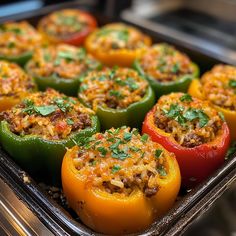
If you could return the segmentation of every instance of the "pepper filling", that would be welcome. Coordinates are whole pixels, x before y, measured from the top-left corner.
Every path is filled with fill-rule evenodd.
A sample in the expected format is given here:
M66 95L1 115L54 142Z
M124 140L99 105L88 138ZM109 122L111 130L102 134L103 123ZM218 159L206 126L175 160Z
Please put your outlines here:
M0 97L5 96L19 96L21 92L26 92L32 90L35 86L33 82L30 78L18 65L4 61L0 61Z
M55 37L63 38L65 39L72 36L77 33L84 31L88 28L88 22L87 17L78 10L66 9L67 10L58 11L51 14L45 17L41 22L43 28L46 32L46 33Z
M172 156L173 154L167 152L163 147L156 143L152 142L146 134L142 136L138 133L137 129L130 130L130 128L124 127L107 130L104 134L98 133L86 139L82 139L78 144L79 148L78 152L74 152L73 161L81 176L90 176L87 179L87 184L90 184L111 194L116 193L127 195L131 194L136 189L140 189L148 198L156 194L158 190L158 184L161 178L167 178L168 174L168 164L165 158Z
M142 56L139 61L142 69L145 73L153 78L158 81L163 82L168 82L177 80L183 76L187 75L191 76L194 72L194 68L191 61L188 56L180 52L173 47L165 43L161 43L154 46L146 50L146 51Z
M70 45L58 44L60 45L46 47L37 49L34 54L32 60L28 63L27 68L30 73L34 76L39 76L43 77L54 76L65 79L74 79L79 77L85 73L89 71L99 69L102 65L94 58L91 55L87 54L84 48L78 48Z
M167 133L170 133L177 143L184 147L191 148L202 144L207 143L215 139L217 135L221 132L221 128L224 121L223 115L215 110L216 109L211 108L207 102L203 102L197 99L193 98L189 94L175 93L170 94L160 98L155 108L154 119L155 124L158 128L163 130Z
M107 107L108 108L119 109L126 108L130 105L134 103L139 102L144 96L148 88L148 84L146 80L139 76L137 72L131 69L125 68L115 68L111 70L107 69L99 72L90 72L87 76L83 78L80 88L79 98L89 105L95 110L97 109L97 106Z
M204 74L201 81L202 81L203 89L204 96L213 104L229 110L236 111L236 67L225 65L216 65L211 71Z
M115 24L110 24L103 27L98 31L96 32L92 45L93 49L98 50L102 49L103 50L112 50L125 49L129 49L133 50L145 47L146 43L145 44L146 37L145 35L135 28L119 23L113 23Z
M26 98L19 104L15 106L11 109L7 111L1 113L1 116L9 123L10 131L16 134L21 136L30 135L36 135L46 139L54 140L58 140L66 138L73 132L84 129L91 126L91 115L93 115L93 111L87 108L86 108L75 99L61 94L49 88L46 92L38 92L31 95Z
M0 25L0 55L3 56L18 56L24 53L33 51L33 49L37 47L42 42L42 38L40 34L29 24L27 22L23 21L23 22L16 23L16 22L7 23Z

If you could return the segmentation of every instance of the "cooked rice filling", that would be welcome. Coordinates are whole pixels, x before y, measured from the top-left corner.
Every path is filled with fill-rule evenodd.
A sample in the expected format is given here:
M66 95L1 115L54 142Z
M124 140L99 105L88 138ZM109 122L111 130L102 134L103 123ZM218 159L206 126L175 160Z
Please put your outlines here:
M29 52L33 51L36 47L42 43L42 37L30 24L25 21L21 21L23 22L11 22L0 25L0 55L3 56L18 56L27 52Z
M72 36L75 34L83 31L87 29L88 24L86 19L83 14L80 14L80 11L68 9L64 9L66 10L57 11L44 18L42 22L42 26L46 32L50 35L62 38L67 38Z
M161 129L167 133L170 133L174 140L182 146L190 148L198 146L202 144L210 142L215 139L222 129L221 128L224 121L221 113L220 115L215 109L211 108L207 102L203 102L197 99L193 98L189 94L175 93L170 94L160 98L155 108L154 118L156 126Z
M113 23L115 24L110 24L103 27L98 31L97 32L94 38L92 46L95 50L101 50L101 49L105 51L107 50L111 50L128 49L133 50L145 47L145 38L146 36L141 32L135 28L124 24L118 23Z
M137 72L131 69L125 68L115 68L111 70L107 69L99 72L92 72L83 78L80 88L79 98L89 105L96 111L98 106L99 106L117 109L127 108L131 104L138 102L143 98L146 93L148 86L148 82L139 76Z
M18 65L4 61L0 61L0 97L5 96L19 96L21 92L26 92L29 90L33 89L35 86L32 80Z
M48 89L47 91L43 92L38 92L31 95L26 98L19 104L15 106L11 109L7 111L1 113L1 117L3 117L9 124L10 131L20 136L31 135L36 135L41 137L45 139L55 140L59 140L67 138L71 134L79 130L82 130L88 127L91 127L91 115L95 113L81 104L74 98L68 97L59 93L52 89Z
M73 46L62 44L46 47L38 48L35 52L32 59L27 66L30 72L34 76L39 76L43 77L54 76L65 79L74 79L78 78L85 73L91 70L99 69L101 64L94 58L91 55L87 54L84 48L78 48Z
M174 154L167 152L163 147L156 143L152 142L146 134L141 137L136 129L130 130L130 128L124 127L107 130L104 134L98 133L89 138L81 140L79 143L79 151L73 155L73 163L78 170L80 176L89 176L87 179L87 184L112 194L117 193L125 195L130 195L134 190L139 189L148 197L150 197L156 194L159 188L158 182L160 178L167 178L169 173L168 165L166 159L169 156Z
M153 46L145 50L147 51L141 56L140 61L141 66L144 72L156 80L162 82L168 82L177 80L185 75L193 75L194 69L192 63L188 56L180 52L173 47L165 43L161 43Z
M212 103L223 108L230 109L228 110L236 111L236 67L232 66L224 65L217 65L210 71L204 74L201 81L202 81L203 89L204 96Z

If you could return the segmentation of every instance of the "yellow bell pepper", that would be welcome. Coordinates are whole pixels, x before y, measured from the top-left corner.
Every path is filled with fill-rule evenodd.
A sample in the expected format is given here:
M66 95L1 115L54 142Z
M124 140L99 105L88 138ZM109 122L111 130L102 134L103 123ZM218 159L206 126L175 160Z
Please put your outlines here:
M216 105L212 104L219 112L222 112L229 127L230 131L231 141L232 141L236 140L236 111L229 110ZM190 85L188 92L191 95L197 98L204 100L206 100L206 98L203 92L202 87L201 81L197 79L194 79Z
M145 195L144 191L137 186L133 186L132 192L128 195L121 192L108 192L102 187L94 185L95 172L91 173L89 169L78 170L76 166L74 158L77 158L78 154L87 150L89 153L82 162L76 162L82 164L88 161L91 153L88 149L88 143L85 149L80 146L75 146L67 151L64 157L62 167L62 184L64 193L68 201L70 207L76 211L82 222L97 232L108 234L117 234L134 233L145 229L152 224L154 220L166 213L173 205L179 191L181 179L178 164L174 156L166 153L165 160L162 166L168 171L163 174L158 175L157 179L158 187L156 192L150 196ZM112 154L107 151L104 156L96 160L94 165L99 165L96 170L96 173L109 163L113 164L118 160L116 159L110 161ZM132 160L132 156L126 159L128 165L119 170L130 174L130 167ZM95 136L95 143L103 139L98 137L104 135L99 133L92 136L92 140ZM95 145L94 143L89 143L89 147ZM94 157L99 158L99 153ZM153 142L146 140L147 143ZM156 150L154 145L153 148L149 148ZM105 161L103 164L97 164Z

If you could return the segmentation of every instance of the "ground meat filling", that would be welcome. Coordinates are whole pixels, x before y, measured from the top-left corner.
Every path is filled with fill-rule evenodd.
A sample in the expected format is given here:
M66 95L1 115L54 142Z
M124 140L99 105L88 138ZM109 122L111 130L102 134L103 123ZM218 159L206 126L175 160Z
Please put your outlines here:
M204 74L201 81L202 81L203 91L205 97L213 104L229 110L236 111L236 67L232 66L224 65L217 65L210 71Z
M161 82L168 82L177 80L185 75L192 75L194 72L194 68L191 61L188 56L180 52L173 47L164 43L154 45L154 46L146 50L146 51L139 60L142 68L145 73L155 79Z
M223 118L221 113L218 113L215 109L211 108L207 102L203 102L197 99L191 97L190 95L181 93L174 93L167 95L160 98L155 108L154 119L155 125L159 128L163 130L167 133L170 133L177 143L178 142L182 147L192 148L211 141L215 139L218 134L220 133L224 118Z
M62 39L67 39L67 38L72 36L75 34L86 30L88 25L86 18L82 13L81 15L79 10L64 9L66 10L63 10L54 12L46 17L41 21L42 27L46 33L55 37L58 37Z
M18 56L27 52L30 52L40 44L42 43L42 38L40 34L29 24L28 23L23 21L24 22L13 22L7 23L0 25L0 55L3 56Z
M7 96L12 96L16 97L20 96L20 94L31 90L35 88L35 86L32 80L18 65L4 61L0 61L0 97Z
M91 109L86 108L75 99L61 94L49 88L46 92L38 92L31 95L26 98L18 105L17 105L10 110L1 113L1 117L3 117L9 124L10 130L14 133L21 136L30 135L36 135L41 137L45 139L56 140L64 139L68 137L73 132L84 129L91 126L91 115L95 113Z
M148 85L147 81L140 77L137 72L131 69L125 68L115 68L111 70L107 69L99 72L90 72L87 76L83 78L80 88L79 98L96 110L98 106L106 107L116 109L121 109L126 108L130 105L134 103L138 102L143 98L147 91Z
M39 76L44 77L55 76L59 78L68 79L73 79L78 78L85 73L92 70L96 70L100 68L101 64L94 58L91 55L87 54L84 48L78 48L73 46L62 44L57 45L53 46L39 48L36 50L31 61L28 63L27 68L30 73L34 76Z
M74 153L73 162L79 172L78 174L82 176L90 176L87 178L87 184L103 190L111 194L118 193L126 196L131 194L134 190L139 189L148 197L150 197L156 194L159 188L159 181L163 178L167 178L169 171L168 163L167 163L166 158L174 154L167 152L163 147L156 143L152 142L146 134L141 137L136 129L130 130L130 128L124 127L107 130L104 134L98 133L89 138L81 140L78 144L79 150Z
M133 50L145 47L145 40L146 36L141 32L135 28L124 24L118 23L113 23L115 24L110 24L103 27L98 31L97 32L94 38L92 46L93 46L94 50L101 50L101 49L105 51L108 50L113 50L126 49Z

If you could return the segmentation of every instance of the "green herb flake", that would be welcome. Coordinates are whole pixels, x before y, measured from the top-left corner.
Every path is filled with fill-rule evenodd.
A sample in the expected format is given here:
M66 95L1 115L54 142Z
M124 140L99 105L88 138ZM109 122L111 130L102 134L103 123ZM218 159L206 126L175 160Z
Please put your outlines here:
M183 117L189 121L191 121L198 118L199 115L197 110L192 108L189 108L183 115Z
M167 176L166 170L165 170L164 166L160 165L157 169L158 172L160 176Z
M236 80L231 79L229 82L229 86L233 88L236 88Z
M206 126L209 121L209 116L205 113L203 111L199 110L199 125L201 128L205 126Z
M15 47L15 43L13 42L9 42L7 45L8 48L14 48Z
M134 152L137 152L141 150L140 148L133 146L129 148L131 149L130 150Z
M141 137L141 141L144 142L146 142L148 140L149 136L147 134L143 134Z
M49 106L35 106L34 109L36 112L43 116L45 116L49 115L54 112L56 111L56 106L52 105L47 105Z
M110 96L114 96L118 98L121 98L122 96L121 92L116 90L110 90L109 93Z
M180 67L179 63L177 63L173 65L171 69L171 72L175 74L179 72L180 68Z
M160 149L156 149L155 152L155 157L158 158L160 157L163 152L164 151Z
M126 132L125 131L123 138L125 139L123 140L130 141L132 137L132 133Z
M225 121L225 118L223 113L222 112L218 112L218 114L222 121Z
M88 89L88 85L86 84L82 84L80 87L80 91L82 92L87 90Z
M69 118L68 117L66 121L68 125L73 125L74 123L73 119Z
M117 35L118 39L123 41L126 42L128 41L129 35L129 31L126 29L122 29L124 30L117 31Z
M114 174L120 170L121 170L121 167L118 165L114 165L112 168L111 172Z
M106 148L102 147L98 147L97 149L100 153L100 155L104 157L107 153L108 152Z
M189 102L193 101L192 96L188 94L184 94L184 95L180 97L180 101L185 102L183 101Z

